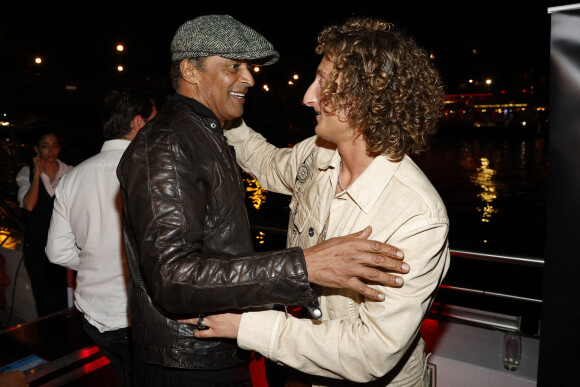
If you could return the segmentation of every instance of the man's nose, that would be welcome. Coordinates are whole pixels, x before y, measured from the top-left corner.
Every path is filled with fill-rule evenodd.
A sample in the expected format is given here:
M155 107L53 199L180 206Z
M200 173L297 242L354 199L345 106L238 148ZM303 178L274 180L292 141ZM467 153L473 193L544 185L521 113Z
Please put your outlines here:
M249 66L244 66L244 69L242 75L242 82L248 85L248 87L252 87L255 85L255 81L252 75L251 70Z
M317 100L315 91L314 90L314 83L309 86L309 87L305 93L305 94L303 98L303 104L310 107L313 107Z

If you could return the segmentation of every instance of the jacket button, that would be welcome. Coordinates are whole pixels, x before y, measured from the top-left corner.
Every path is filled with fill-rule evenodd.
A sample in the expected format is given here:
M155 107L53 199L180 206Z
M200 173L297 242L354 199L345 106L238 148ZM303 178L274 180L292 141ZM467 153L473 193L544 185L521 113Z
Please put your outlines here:
M213 123L210 124L211 128L215 128L214 129L217 127L216 123L211 122Z
M314 231L312 227L310 227L308 233L309 231L309 236L312 237L314 236Z

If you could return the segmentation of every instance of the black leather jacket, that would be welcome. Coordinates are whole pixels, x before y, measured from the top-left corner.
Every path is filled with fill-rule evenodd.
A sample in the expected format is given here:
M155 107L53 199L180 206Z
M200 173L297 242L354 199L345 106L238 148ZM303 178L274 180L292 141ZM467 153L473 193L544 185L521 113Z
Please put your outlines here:
M121 185L125 247L131 276L129 287L130 312L135 354L145 362L167 366L192 369L217 369L239 364L247 359L248 354L236 347L235 341L226 339L198 340L193 336L193 325L178 324L177 318L194 317L198 314L252 307L273 303L285 305L317 305L316 294L309 285L303 252L298 247L270 253L254 253L245 204L245 192L232 149L228 146L219 122L211 111L192 99L177 94L170 96L156 117L138 133L122 157L117 172Z

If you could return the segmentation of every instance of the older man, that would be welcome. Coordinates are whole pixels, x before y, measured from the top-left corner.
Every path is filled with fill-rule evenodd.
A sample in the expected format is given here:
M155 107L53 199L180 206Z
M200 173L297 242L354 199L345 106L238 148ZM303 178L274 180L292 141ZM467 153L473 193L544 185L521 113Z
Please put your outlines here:
M130 293L132 323L135 353L139 360L136 365L137 385L143 386L182 385L251 385L247 364L249 353L239 349L233 340L215 339L197 340L192 330L203 329L203 316L197 326L181 325L175 320L213 312L240 309L273 303L318 308L317 297L308 281L329 287L348 287L376 300L382 300L382 294L360 281L368 279L392 286L402 286L400 278L384 271L406 272L409 268L401 262L402 253L394 247L368 240L369 230L346 237L336 238L307 250L298 247L267 253L253 253L249 224L245 206L245 192L234 155L223 136L224 124L243 115L244 96L255 83L250 71L253 64L269 65L277 61L279 55L268 41L255 31L229 16L209 15L187 21L177 31L171 43L175 95L169 97L155 120L138 134L123 156L117 172L121 184L123 201L125 244L131 276Z

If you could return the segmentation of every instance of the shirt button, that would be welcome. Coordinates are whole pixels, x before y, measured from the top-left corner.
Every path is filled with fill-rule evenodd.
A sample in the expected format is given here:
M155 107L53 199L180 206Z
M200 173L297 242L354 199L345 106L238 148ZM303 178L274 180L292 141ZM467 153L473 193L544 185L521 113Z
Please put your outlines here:
M312 227L310 227L308 233L309 231L309 236L312 237L314 236L314 231Z

